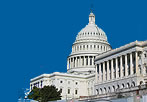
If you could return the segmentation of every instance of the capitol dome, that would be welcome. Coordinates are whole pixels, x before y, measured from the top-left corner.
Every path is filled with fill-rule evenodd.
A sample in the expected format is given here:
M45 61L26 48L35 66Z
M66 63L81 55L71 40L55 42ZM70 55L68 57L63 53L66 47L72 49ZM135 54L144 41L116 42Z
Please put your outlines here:
M107 41L107 37L104 31L95 24L95 17L93 13L90 13L89 18L89 24L79 32L77 36L76 41L77 42L88 40L97 40L102 41L108 44Z
M73 73L77 73L75 72L81 73L94 72L95 68L94 64L94 60L96 55L100 54L109 50L111 50L111 47L107 40L107 37L104 31L95 24L95 15L91 12L89 16L89 21L88 25L81 30L78 34L75 41L72 46L72 51L67 60L67 68L68 72Z

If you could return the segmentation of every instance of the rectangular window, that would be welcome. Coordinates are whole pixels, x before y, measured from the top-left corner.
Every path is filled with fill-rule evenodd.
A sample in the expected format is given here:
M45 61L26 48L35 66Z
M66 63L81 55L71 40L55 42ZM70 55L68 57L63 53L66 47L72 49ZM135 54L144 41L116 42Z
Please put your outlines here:
M77 95L78 94L78 90L75 90L75 94Z
M68 89L68 94L70 94L70 89Z
M92 58L90 58L90 65L92 65Z

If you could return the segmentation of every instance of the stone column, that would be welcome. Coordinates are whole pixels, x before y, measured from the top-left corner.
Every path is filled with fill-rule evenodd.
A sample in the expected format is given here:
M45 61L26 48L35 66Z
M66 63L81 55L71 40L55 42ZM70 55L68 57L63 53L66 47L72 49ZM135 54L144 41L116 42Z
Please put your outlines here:
M146 74L146 69L144 65L145 61L144 62L145 58L145 54L144 56L145 52L143 51L141 54L141 65L143 76L147 75Z
M106 80L105 75L105 62L103 62L103 81L105 81Z
M82 66L82 57L80 55L80 63L79 64L81 68Z
M136 75L138 75L138 52L136 50L135 55L136 69L135 67L136 70Z
M84 66L86 66L86 56L84 56Z
M90 66L90 56L88 56L88 66Z
M127 57L127 53L125 56L125 76L128 76L128 64Z
M72 67L72 58L70 58L70 70Z
M115 61L117 62L115 62L116 64L116 78L118 78L118 59L117 57Z
M113 62L113 58L111 61L111 78L113 81L114 77L114 71Z
M120 56L120 76L122 79L123 75L123 67L122 60L122 56Z
M92 55L92 65L94 65L94 57Z
M72 69L74 66L74 56L72 59Z
M132 53L130 53L130 73L132 76L133 72L133 66L132 57Z
M79 67L79 57L77 57L77 67Z
M74 58L74 67L76 67L76 65L77 61L75 60L77 60L75 56Z
M102 76L101 68L101 64L99 64L99 82L103 81L102 80L101 74Z
M110 80L110 72L109 63L109 59L107 62L107 80Z
M67 71L69 68L69 57L67 60Z
M95 68L96 68L95 73L95 79L96 81L94 82L98 83L98 76L97 67L98 65L96 63Z

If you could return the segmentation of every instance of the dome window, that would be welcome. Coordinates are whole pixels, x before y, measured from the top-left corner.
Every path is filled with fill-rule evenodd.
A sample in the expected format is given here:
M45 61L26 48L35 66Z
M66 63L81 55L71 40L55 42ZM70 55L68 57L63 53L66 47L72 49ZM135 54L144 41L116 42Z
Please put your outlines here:
M83 49L85 50L85 45L83 45Z
M94 50L96 48L95 44L94 46Z

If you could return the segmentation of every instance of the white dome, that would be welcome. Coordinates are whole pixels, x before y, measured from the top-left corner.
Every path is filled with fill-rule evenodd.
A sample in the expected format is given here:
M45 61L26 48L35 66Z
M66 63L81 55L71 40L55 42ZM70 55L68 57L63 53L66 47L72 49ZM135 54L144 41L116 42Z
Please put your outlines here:
M87 27L85 27L79 32L73 45L73 47L72 54L81 52L82 51L83 53L83 50L77 50L79 49L78 46L82 45L84 44L85 46L93 44L92 45L99 47L100 46L98 45L103 46L107 48L104 50L96 50L90 49L84 50L84 52L88 52L101 53L105 51L110 50L111 48L107 40L107 37L104 31L95 24L95 15L92 13L90 13L89 17L89 21L88 25L85 26ZM76 47L77 46L77 49Z
M78 33L75 43L81 41L87 40L87 39L91 40L95 40L102 41L106 43L107 43L107 38L105 32L96 25L97 24L91 23L93 24L89 23L88 26L87 24L85 28L84 28Z
M95 15L92 13L90 13L89 17L89 21L88 25L79 32L77 36L75 41L72 46L72 51L70 55L68 56L67 63L67 69L69 73L76 73L81 74L81 73L85 74L94 73L95 69L94 60L96 55L100 54L107 51L111 49L111 47L109 43L107 41L107 37L104 31L98 27L95 23Z

